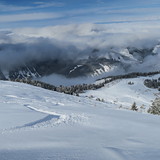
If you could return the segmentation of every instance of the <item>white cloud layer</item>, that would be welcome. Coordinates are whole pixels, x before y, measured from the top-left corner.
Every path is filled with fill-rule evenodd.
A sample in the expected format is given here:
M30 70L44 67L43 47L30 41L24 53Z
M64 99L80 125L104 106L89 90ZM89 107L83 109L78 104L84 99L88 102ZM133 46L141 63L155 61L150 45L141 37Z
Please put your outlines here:
M6 15L0 15L0 20L1 24L3 22L10 22L25 21L38 20L49 19L61 17L61 15L56 13L28 13L24 14L20 14Z
M159 30L160 26L160 23L154 23L150 24L150 23L123 23L116 25L118 24L76 24L68 25L54 26L39 28L22 28L14 29L13 32L17 35L21 37L21 36L25 36L27 38L37 38L42 37L47 38L54 39L58 41L64 41L68 43L73 44L77 47L81 48L82 46L97 47L115 46L119 46L136 45L142 45L142 43L146 43L148 41L157 40L160 36ZM141 44L136 40L141 41L142 41Z
M154 24L146 23L127 23L123 24L83 24L79 25L75 24L74 25L54 26L47 27L41 28L19 28L8 31L0 31L0 64L4 66L10 66L25 62L34 59L39 60L43 60L49 58L59 58L64 60L88 57L91 53L94 48L100 50L99 55L106 56L109 48L114 47L129 47L146 48L150 48L154 46L159 43L160 38L160 34L159 30L160 26L160 23L152 23ZM160 57L159 55L158 61Z
M58 2L33 2L33 3L35 6L30 5L26 6L11 5L2 3L0 3L0 9L1 13L3 10L4 12L9 11L22 11L27 10L38 9L52 7L61 7L65 5L64 3Z

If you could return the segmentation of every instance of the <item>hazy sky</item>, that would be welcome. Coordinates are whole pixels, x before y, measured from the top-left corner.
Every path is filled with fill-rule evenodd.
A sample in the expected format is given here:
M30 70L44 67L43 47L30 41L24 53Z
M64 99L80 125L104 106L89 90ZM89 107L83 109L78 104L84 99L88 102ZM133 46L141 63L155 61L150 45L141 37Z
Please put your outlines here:
M39 0L0 0L0 29L6 28L33 27L39 27L56 25L65 24L88 23L124 23L152 21L160 21L160 0Z

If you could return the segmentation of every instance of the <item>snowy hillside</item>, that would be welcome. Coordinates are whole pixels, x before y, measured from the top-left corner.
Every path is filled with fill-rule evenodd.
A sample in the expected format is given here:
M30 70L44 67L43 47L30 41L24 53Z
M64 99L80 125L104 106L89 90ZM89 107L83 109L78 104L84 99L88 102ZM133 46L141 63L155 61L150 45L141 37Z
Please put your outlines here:
M93 99L95 99L100 98L98 99L102 100L106 101L104 102L112 106L117 108L121 108L130 109L132 105L134 102L136 103L138 108L139 108L139 111L146 112L151 105L153 101L156 97L160 96L160 94L158 90L149 88L144 85L144 80L147 79L154 79L159 78L159 74L157 75L151 76L126 79L117 80L105 85L106 86L102 88L97 90L91 90L86 92L86 93L80 95L89 97ZM104 80L99 80L101 81L97 81L96 83L99 83Z
M160 150L159 136L160 132L160 117L147 114L139 113L127 110L113 109L112 105L83 97L77 97L46 90L28 85L12 82L0 81L0 150L0 159L3 160L78 160L140 160L159 160L160 154L159 150ZM120 96L123 93L118 90L116 94ZM128 93L129 89L124 88L124 93ZM114 85L126 83L126 81L122 81ZM135 85L139 86L138 81L134 80ZM134 89L131 93L135 93Z

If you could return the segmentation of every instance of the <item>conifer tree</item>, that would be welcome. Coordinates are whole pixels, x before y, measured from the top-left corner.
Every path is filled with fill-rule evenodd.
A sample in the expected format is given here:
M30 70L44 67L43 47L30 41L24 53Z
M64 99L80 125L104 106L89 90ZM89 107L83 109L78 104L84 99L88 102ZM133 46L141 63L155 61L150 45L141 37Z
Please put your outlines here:
M138 109L135 102L134 102L131 107L131 110L136 111L138 111Z

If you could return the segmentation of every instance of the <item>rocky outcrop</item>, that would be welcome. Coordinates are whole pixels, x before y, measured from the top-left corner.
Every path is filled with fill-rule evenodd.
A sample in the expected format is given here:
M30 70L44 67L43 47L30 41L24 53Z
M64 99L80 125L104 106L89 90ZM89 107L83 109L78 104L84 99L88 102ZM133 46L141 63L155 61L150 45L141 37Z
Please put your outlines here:
M89 57L89 59L85 59L76 61L71 60L65 61L55 60L39 61L41 62L36 61L24 64L9 71L9 77L10 79L14 79L35 78L46 76L53 74L59 74L64 76L68 78L78 77L87 76L98 75L100 74L108 71L115 67L120 65L120 63L114 60L109 60L105 58L90 59Z

